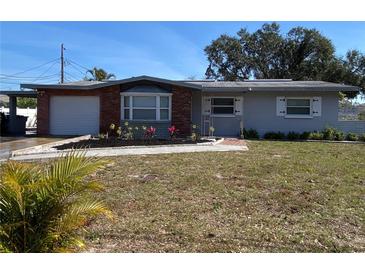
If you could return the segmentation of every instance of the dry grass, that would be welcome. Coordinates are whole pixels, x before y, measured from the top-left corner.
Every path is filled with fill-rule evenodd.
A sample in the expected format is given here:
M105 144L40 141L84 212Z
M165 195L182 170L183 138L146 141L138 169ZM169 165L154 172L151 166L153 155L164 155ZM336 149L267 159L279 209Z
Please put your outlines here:
M125 157L112 158L113 164L93 176L106 183L106 191L97 195L107 202L119 218L114 224L100 219L88 229L88 251L99 252L365 252L365 232L364 228L365 212L365 145L316 143L249 141L250 152L198 153Z

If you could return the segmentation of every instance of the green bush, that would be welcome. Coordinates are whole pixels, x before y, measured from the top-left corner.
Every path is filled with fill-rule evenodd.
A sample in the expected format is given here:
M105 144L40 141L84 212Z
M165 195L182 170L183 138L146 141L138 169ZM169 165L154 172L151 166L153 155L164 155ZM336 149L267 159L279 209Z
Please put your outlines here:
M335 140L338 141L344 141L346 138L345 133L341 131L336 131L335 136Z
M243 128L242 133L245 139L259 139L259 135L258 132L254 129L247 129L249 130L244 129Z
M335 136L337 131L335 128L328 127L326 128L322 131L323 135L323 139L326 140L335 140Z
M304 140L308 140L310 137L311 132L304 132L300 134L300 139Z
M323 134L322 132L314 131L316 132L311 132L309 135L309 139L312 140L323 140Z
M365 133L364 133L359 136L359 140L365 142Z
M332 140L341 141L345 140L345 133L335 128L333 128L329 127L322 131L323 135L323 139L326 140Z
M358 141L359 138L358 138L357 134L350 132L349 132L346 137L347 140L350 141Z
M268 132L264 134L264 139L276 140L280 140L285 138L286 137L285 134L279 131L280 132Z
M300 136L301 138L301 134L293 131L290 131L287 135L287 139L290 140L296 140L301 139Z

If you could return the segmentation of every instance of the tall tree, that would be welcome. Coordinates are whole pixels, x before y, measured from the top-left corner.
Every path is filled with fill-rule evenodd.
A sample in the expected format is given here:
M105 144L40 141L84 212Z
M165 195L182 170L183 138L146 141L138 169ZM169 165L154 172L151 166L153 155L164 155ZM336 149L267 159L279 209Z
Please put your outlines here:
M93 81L100 81L109 80L115 78L115 75L107 72L104 69L95 67L93 69L86 71L92 76L90 77L86 77L86 80Z
M287 34L283 35L280 31L280 26L276 23L265 24L257 31L251 33L246 29L242 29L238 31L236 36L222 35L205 48L205 52L209 61L209 65L206 71L207 78L227 80L241 80L253 77L259 79L290 78L294 80L319 80L330 81L349 84L359 86L364 92L365 88L365 59L364 55L358 51L349 51L347 55L343 58L336 57L334 47L331 41L315 29L308 29L301 27L292 28ZM352 98L356 96L359 92L346 93L347 97Z

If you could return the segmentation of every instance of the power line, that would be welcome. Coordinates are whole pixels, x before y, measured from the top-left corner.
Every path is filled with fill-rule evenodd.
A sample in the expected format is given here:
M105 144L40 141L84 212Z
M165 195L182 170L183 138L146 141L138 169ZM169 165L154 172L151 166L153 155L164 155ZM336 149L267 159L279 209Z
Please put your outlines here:
M69 76L71 79L71 80L76 81L80 81L76 79L77 77L65 71L65 74Z
M59 60L61 58L57 58L55 59L50 61L46 63L39 65L35 67L30 68L26 70L13 74L9 75L0 73L0 75L2 75L8 77L12 77L16 75L22 74L29 71L40 68L41 67L48 64Z
M68 59L68 61L76 65L77 65L82 68L88 71L88 70L92 70L91 69L79 64L79 63L76 62L72 60Z
M49 79L45 79L38 83L47 83L59 80L58 73L56 78L56 76L53 76L55 77ZM0 80L0 84L10 84L17 85L22 83L20 81L14 82L4 81ZM29 82L30 84L34 82Z
M39 74L38 78L37 78L33 81L35 82L42 78L42 76L52 69L56 63L57 62L54 63L45 71L40 75ZM57 74L58 76L58 73Z
M5 80L12 80L17 81L30 80L39 78L40 79L44 79L51 78L56 75L59 75L59 73L57 73L55 74L46 75L39 77L41 76L34 77L36 76L28 77L18 77L14 78L12 77L8 77L0 76L0 80L4 79Z
M82 70L77 67L72 63L67 60L65 60L69 63L66 65L69 65L74 69L78 71L78 72L84 76L86 75L87 71L88 70Z
M4 79L0 78L0 83L16 84L20 84L25 82L30 83L35 83L35 80L31 79ZM37 81L43 82L46 81L52 81L55 79L59 79L59 73L55 73L57 74L54 74L39 78Z

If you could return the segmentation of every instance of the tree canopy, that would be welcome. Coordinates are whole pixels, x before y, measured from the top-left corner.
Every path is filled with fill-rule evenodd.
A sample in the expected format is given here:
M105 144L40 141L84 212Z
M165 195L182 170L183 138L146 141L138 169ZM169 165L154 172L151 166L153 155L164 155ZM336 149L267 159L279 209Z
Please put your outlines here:
M92 76L90 77L86 77L87 80L92 81L100 81L109 80L115 78L115 75L107 72L104 69L95 67L93 69L86 71Z
M37 106L37 99L35 98L31 98L23 97L25 98L20 97L18 98L17 99L17 107L22 108L36 108Z
M320 80L359 86L364 95L365 87L365 55L357 50L349 50L345 56L336 56L334 46L331 40L321 34L318 30L299 27L292 28L287 34L281 34L279 24L265 24L255 32L251 33L245 28L239 30L235 36L230 36L225 34L214 40L204 49L209 62L206 72L206 78L218 79L230 81L242 80L251 78L262 79L277 79L310 80ZM346 92L347 98L352 98L359 94L359 92Z

